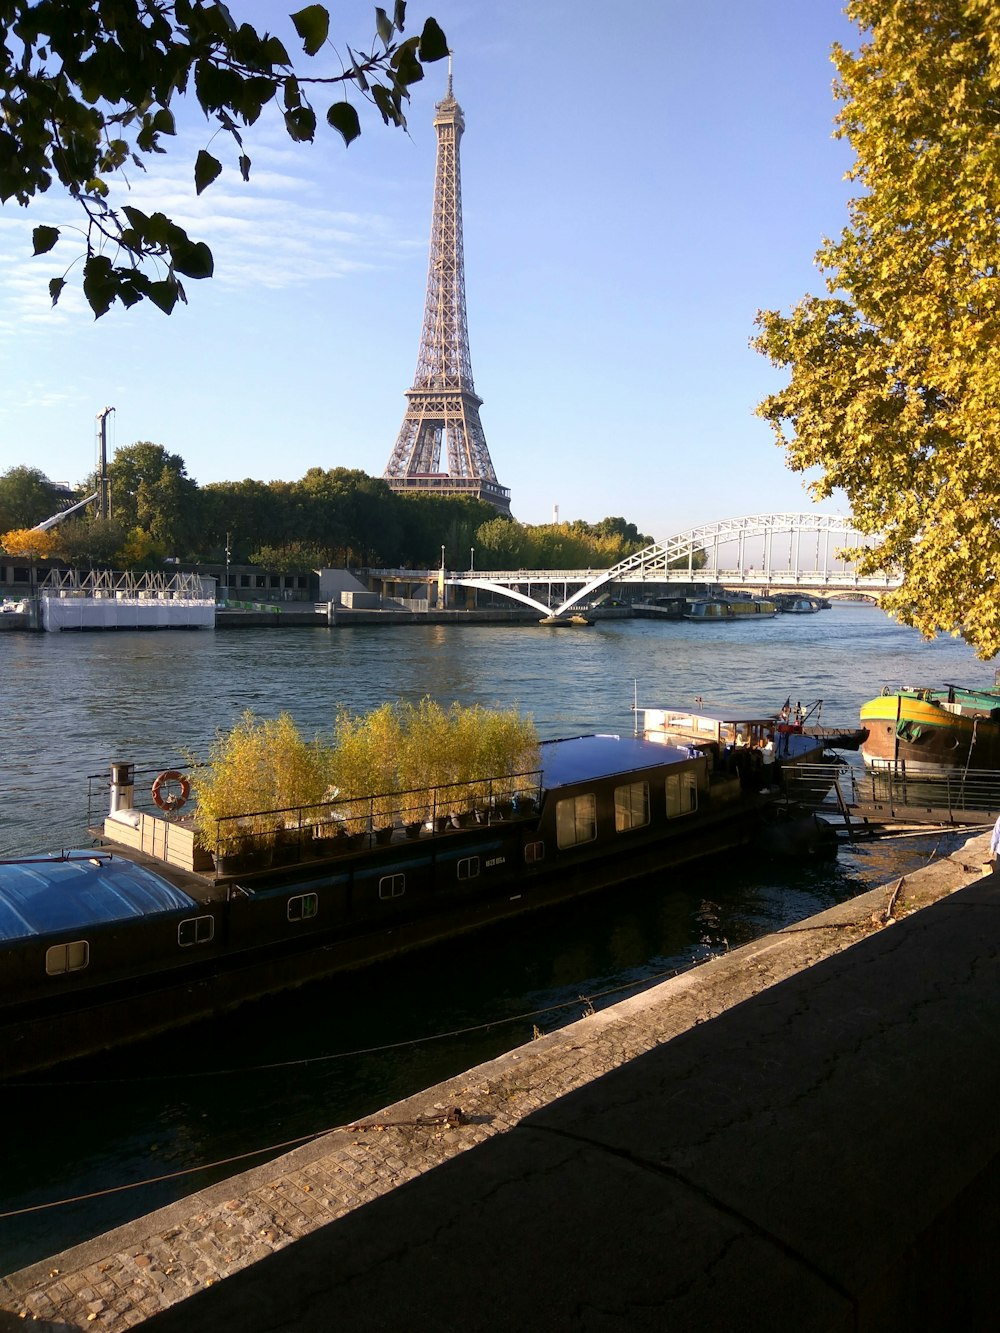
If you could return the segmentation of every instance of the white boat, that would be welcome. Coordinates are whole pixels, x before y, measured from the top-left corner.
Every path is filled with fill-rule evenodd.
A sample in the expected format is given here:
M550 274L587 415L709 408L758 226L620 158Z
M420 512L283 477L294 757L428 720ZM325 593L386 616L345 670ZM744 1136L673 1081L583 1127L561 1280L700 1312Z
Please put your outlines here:
M700 701L694 710L682 707L636 708L636 730L647 740L667 745L682 746L710 753L717 764L725 764L740 754L756 755L762 765L817 763L822 760L824 743L804 729L805 717L798 708L793 712L786 707L773 712L747 711L731 708L705 707Z

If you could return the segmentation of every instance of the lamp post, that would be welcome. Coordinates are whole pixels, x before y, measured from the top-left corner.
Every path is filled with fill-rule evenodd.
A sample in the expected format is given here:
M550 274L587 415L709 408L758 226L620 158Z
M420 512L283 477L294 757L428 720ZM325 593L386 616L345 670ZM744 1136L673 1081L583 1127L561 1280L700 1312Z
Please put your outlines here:
M474 572L474 556L475 552L474 547L470 547L470 572Z
M441 544L441 561L438 580L438 603L439 607L444 608L445 604L445 545Z

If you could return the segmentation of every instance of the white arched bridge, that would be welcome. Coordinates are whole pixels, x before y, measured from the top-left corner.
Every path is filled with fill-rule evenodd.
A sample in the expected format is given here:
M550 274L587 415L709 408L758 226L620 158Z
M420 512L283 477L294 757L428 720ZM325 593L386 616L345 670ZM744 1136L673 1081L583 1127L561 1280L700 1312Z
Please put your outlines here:
M575 570L443 571L443 586L488 591L538 609L545 616L565 615L611 585L634 584L705 584L774 593L786 591L860 595L877 600L901 583L897 572L861 576L845 552L874 544L875 538L857 532L843 516L814 513L780 513L749 516L705 524L649 546L606 570Z

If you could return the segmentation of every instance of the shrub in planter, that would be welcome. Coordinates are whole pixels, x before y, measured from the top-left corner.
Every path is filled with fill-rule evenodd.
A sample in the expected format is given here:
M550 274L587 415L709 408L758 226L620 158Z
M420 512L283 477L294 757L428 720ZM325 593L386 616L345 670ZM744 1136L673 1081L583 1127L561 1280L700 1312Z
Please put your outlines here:
M391 827L399 807L396 753L399 747L399 720L393 705L387 704L366 715L354 715L342 708L338 712L334 727L333 747L328 758L328 776L331 784L342 798L346 809L345 827L349 833L366 832L370 824L376 828Z
M362 835L401 824L414 831L430 820L463 820L492 801L510 801L518 791L534 792L535 780L517 776L538 768L538 742L532 720L512 710L500 711L454 704L447 710L426 697L418 703L386 704L363 716L341 708L336 715L331 745L304 738L287 712L269 721L246 711L230 732L216 735L206 764L194 766L195 826L200 845L228 856L245 850L248 845L275 855L288 854L284 844L294 842L294 855L315 854L314 841Z
M323 801L326 784L326 757L321 745L303 739L291 717L285 712L276 719L259 719L248 710L228 733L219 732L210 747L207 762L194 768L192 785L196 796L195 827L201 845L227 856L252 850L273 853L278 841L291 842L285 835L291 833L297 844L302 824L310 821L310 811Z
M402 802L404 823L408 826L421 826L433 818L435 811L435 788L443 781L442 758L447 748L448 716L439 704L425 697L417 703L405 702L398 705L399 739L397 754L398 785L405 796Z
M270 801L270 780L260 724L252 712L247 711L228 733L218 732L209 749L207 763L192 766L192 786L197 803L193 818L199 844L214 853L227 857L246 856L265 833L259 813L268 808Z

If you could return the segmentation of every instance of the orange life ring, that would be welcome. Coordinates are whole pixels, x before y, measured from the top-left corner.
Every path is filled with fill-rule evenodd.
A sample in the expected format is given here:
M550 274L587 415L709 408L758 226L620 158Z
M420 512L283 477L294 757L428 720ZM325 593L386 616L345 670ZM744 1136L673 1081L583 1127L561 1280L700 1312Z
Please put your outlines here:
M180 809L186 802L190 794L190 783L186 776L176 770L168 770L159 774L153 783L151 791L153 800L158 807L168 812ZM179 791L175 793L163 791L170 784L179 784Z

